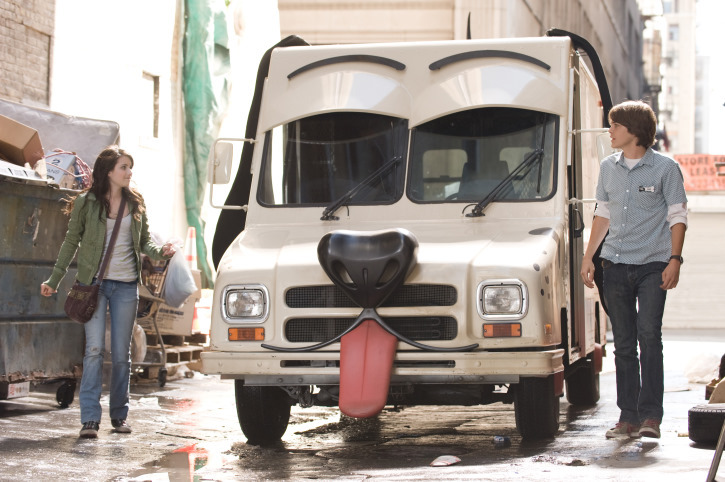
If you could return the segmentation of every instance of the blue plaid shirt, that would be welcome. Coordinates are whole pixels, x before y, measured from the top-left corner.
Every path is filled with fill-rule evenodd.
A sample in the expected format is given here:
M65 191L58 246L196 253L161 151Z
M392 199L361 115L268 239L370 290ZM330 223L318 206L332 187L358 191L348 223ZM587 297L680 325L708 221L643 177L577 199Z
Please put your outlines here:
M671 233L667 220L668 206L687 202L681 171L677 162L649 148L643 157L631 170L626 166L621 152L609 156L603 160L601 164L596 196L597 201L607 202L610 215L609 233L606 238L602 250L601 257L615 263L634 264L639 265L657 261L668 262L671 255Z

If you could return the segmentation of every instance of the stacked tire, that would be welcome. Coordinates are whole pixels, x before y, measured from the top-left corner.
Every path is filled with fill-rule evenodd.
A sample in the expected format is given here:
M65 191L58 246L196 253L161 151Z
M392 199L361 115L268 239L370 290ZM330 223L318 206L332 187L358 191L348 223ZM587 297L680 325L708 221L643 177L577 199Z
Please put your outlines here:
M718 441L723 424L725 421L725 403L713 403L711 404L704 404L693 407L688 411L688 424L689 438L694 442L702 444L714 445Z

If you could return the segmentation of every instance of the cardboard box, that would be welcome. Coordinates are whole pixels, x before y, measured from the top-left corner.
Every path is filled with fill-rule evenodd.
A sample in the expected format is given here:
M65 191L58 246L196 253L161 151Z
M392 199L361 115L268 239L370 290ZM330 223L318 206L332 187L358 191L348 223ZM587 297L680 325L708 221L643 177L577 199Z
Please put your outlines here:
M44 153L40 139L37 131L6 116L0 115L0 158L15 164L22 166L27 163L33 168L38 160L44 157Z
M76 155L69 153L56 153L50 155L45 159L46 167L47 177L51 178L62 187L72 189L75 183L75 163Z
M192 334L192 327L195 305L199 298L189 297L185 303L180 308L174 308L162 303L159 307L156 321L160 334L188 336ZM144 329L153 333L153 321L149 320Z

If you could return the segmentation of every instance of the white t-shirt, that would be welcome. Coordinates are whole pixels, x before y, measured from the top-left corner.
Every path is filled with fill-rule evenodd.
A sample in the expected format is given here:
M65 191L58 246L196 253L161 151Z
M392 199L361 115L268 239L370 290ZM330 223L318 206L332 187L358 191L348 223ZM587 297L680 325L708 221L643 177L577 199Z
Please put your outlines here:
M127 282L137 281L138 276L136 258L134 252L131 227L132 215L129 213L121 219L121 224L110 260L105 274L104 279ZM102 261L105 255L115 224L118 221L107 217L106 230L106 235L102 257Z

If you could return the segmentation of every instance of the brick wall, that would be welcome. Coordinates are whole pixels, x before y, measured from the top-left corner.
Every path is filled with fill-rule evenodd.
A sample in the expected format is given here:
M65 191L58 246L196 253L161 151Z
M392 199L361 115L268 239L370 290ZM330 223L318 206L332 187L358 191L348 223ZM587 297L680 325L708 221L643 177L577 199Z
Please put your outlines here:
M40 106L49 106L50 74L55 12L55 0L0 0L0 98Z

